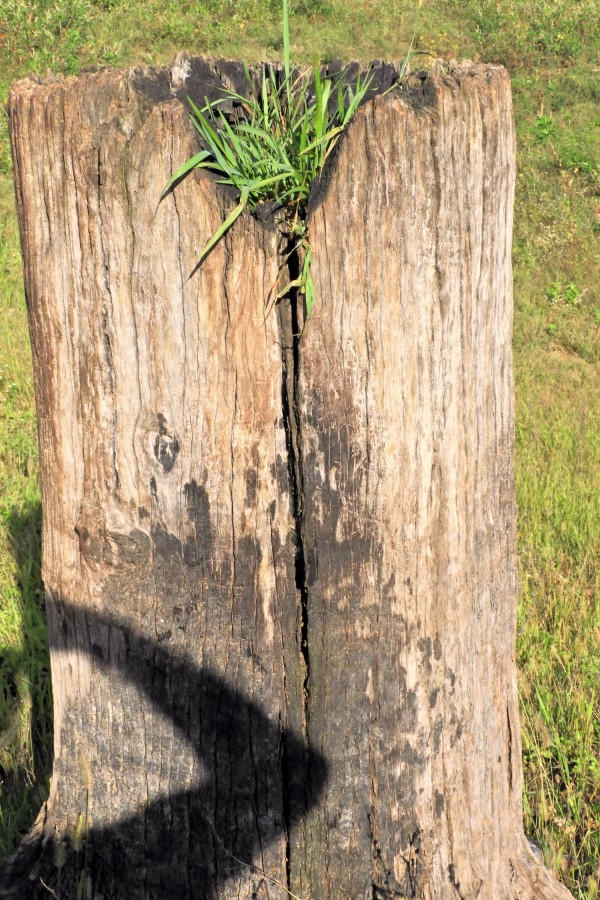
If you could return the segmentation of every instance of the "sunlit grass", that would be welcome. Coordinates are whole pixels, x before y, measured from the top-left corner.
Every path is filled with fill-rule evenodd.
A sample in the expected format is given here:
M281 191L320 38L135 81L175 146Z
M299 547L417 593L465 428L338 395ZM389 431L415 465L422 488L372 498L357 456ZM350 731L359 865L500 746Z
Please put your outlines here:
M600 731L599 702L600 676L600 573L596 564L600 556L600 425L596 400L590 392L594 384L577 389L578 363L570 373L567 359L562 361L565 379L574 381L565 406L555 403L551 413L537 404L534 418L529 407L521 409L518 433L518 487L521 572L520 635L518 645L522 707L522 728L526 777L525 804L527 828L541 843L547 863L555 867L573 891L587 889L591 897L600 871ZM595 391L599 387L596 372Z
M11 851L22 832L32 821L46 793L52 745L51 707L46 630L41 607L40 558L40 515L36 432L30 352L15 220L12 208L12 187L5 177L0 185L0 272L0 563L0 857Z

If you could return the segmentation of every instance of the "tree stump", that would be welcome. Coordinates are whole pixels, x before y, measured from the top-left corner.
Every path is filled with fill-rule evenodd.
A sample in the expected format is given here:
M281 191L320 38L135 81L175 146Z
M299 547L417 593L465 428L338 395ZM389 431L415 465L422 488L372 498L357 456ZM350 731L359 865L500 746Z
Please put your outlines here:
M216 96L222 85L245 89L240 65L182 57L170 68L89 71L78 78L20 81L11 91L9 109L38 411L43 496L43 565L54 690L55 758L50 797L33 830L0 875L0 897L82 896L112 898L460 898L558 898L570 896L534 858L522 833L520 744L515 665L516 580L513 433L511 239L515 154L509 80L503 68L465 64L412 80L362 106L311 197L309 221L317 306L305 332L299 297L292 294L264 315L285 251L276 213L242 217L200 267L196 255L230 209L233 197L205 173L191 175L160 201L165 182L197 148L182 100ZM391 84L393 67L379 66L378 85Z

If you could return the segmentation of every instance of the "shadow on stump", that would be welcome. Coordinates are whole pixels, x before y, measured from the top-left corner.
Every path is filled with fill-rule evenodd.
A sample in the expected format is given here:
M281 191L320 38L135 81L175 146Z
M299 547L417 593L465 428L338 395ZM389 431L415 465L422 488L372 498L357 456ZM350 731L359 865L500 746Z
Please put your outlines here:
M326 780L327 767L323 756L305 744L304 738L267 717L262 709L212 671L198 666L188 655L172 653L123 624L58 599L49 638L53 650L91 654L96 668L135 687L150 700L153 714L171 719L177 736L191 747L202 774L195 789L174 790L136 809L108 828L92 827L86 839L72 838L59 847L52 837L52 815L48 815L39 840L26 842L0 873L0 897L33 898L55 896L68 900L81 896L82 876L104 900L190 898L213 900L225 894L227 882L247 870L255 871L258 886L262 875L253 866L271 842L280 842L316 802ZM157 765L157 760L145 760L144 734L132 735L140 765ZM39 508L32 519L13 521L13 532L23 534L27 527L39 528ZM79 765L76 759L57 760L53 777L61 779L61 769ZM266 876L263 885L272 891L275 884ZM94 783L101 783L101 773L93 771Z

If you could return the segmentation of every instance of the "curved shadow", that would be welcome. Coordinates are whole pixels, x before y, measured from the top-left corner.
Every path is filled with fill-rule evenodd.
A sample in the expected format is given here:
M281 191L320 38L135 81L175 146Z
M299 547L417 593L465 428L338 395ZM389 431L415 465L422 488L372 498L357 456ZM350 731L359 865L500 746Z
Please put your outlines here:
M37 843L22 847L16 858L0 868L0 896L23 899L56 896L66 900L81 896L81 874L105 900L192 898L211 900L227 895L227 882L252 869L271 892L279 889L257 868L268 846L276 842L285 849L289 832L315 804L327 778L327 765L323 756L280 721L272 721L258 705L210 669L200 667L188 654L174 654L161 644L121 623L60 599L47 607L51 649L91 655L95 668L134 686L149 699L153 714L171 719L176 735L190 746L202 775L190 789L174 785L167 795L153 800L142 809L131 806L111 827L91 829L84 846L56 845L45 827L43 848ZM41 585L39 574L39 503L25 513L13 516L9 524L24 599L30 604ZM28 665L28 657L36 654L41 675L48 656L43 633L31 631L24 621L24 649L17 655L1 651L5 680ZM43 722L37 739L49 741L49 709L38 709L33 718ZM46 780L52 748L38 748L41 779ZM137 766L160 765L160 761L145 758L144 733L139 736ZM76 760L56 760L54 777L61 779L61 766L68 770ZM39 787L32 794L28 815L40 801ZM96 785L102 776L94 772Z
M170 718L179 734L192 748L205 776L197 788L172 792L107 828L93 828L88 837L87 872L105 898L199 898L209 900L222 896L225 884L248 868L261 876L269 888L275 886L258 864L268 844L287 838L289 831L315 803L325 783L328 769L323 755L305 743L304 738L267 717L259 705L225 682L219 674L200 666L186 654L173 655L136 631L66 602L56 604L59 621L51 623L52 649L87 650L102 669L118 670L120 678L142 690L151 701L153 712ZM145 758L146 749L140 734L139 766L154 764Z

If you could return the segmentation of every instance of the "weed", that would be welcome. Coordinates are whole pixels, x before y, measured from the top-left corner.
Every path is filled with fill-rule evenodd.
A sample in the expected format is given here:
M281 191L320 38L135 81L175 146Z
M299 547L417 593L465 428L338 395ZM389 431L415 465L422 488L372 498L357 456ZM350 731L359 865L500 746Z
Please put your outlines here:
M285 230L287 237L287 260L293 254L302 254L300 275L275 294L278 300L294 287L305 298L306 318L310 318L314 303L314 286L310 272L312 253L306 218L308 197L312 183L320 174L338 139L353 117L367 92L372 77L358 78L354 87L343 84L344 71L336 79L322 78L317 62L313 62L311 82L307 73L296 73L291 70L288 1L283 0L283 44L284 66L282 80L274 67L263 66L259 96L252 97L252 79L248 72L249 98L225 89L222 98L206 104L201 111L190 98L191 118L205 148L190 159L173 175L165 188L165 193L194 168L205 168L220 176L217 183L235 186L239 194L239 202L205 246L200 255L203 260L248 206L254 212L259 205L270 201L285 210ZM237 113L232 125L219 105L226 101L234 101ZM337 100L332 111L330 101L335 96Z
M575 282L569 282L563 285L561 282L554 281L546 291L547 298L553 303L562 302L570 306L575 306L581 303L583 296Z

